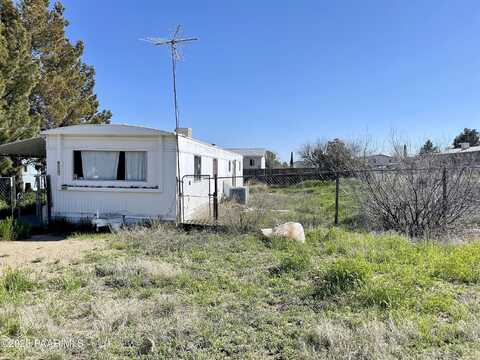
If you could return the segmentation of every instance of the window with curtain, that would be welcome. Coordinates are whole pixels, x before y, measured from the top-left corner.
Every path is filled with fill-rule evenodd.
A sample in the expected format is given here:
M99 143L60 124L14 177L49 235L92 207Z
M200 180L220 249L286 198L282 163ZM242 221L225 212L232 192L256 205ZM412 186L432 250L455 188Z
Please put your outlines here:
M132 151L130 152L125 152L125 179L128 181L146 181L146 156L145 152L139 151Z
M88 151L74 151L73 156L73 177L77 180L85 180L142 181L146 181L147 177L147 159L146 152L142 151Z

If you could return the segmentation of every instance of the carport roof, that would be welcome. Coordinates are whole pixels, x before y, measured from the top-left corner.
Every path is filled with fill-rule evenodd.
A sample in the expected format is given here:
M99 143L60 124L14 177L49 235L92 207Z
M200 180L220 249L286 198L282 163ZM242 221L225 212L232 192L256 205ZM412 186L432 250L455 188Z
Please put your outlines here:
M46 140L42 137L37 137L29 139L17 141L0 145L0 155L7 156L29 157L32 158L46 158Z

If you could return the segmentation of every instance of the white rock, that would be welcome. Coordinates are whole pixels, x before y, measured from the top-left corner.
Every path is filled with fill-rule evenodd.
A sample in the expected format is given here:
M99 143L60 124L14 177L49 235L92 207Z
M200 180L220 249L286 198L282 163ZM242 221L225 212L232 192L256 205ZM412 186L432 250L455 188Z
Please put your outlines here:
M288 222L275 227L276 228L261 229L262 234L267 238L276 237L282 237L294 240L302 243L305 242L305 235L303 226L299 223L295 222Z

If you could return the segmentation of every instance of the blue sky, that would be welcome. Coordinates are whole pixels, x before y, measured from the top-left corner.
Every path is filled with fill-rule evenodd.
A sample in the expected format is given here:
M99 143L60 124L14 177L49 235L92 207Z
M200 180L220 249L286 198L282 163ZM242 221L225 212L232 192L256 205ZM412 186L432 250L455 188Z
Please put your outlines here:
M285 159L305 141L338 137L352 139L368 137L377 148L384 150L392 132L416 145L427 138L445 144L465 127L480 127L480 2L476 1L331 1L297 0L189 1L63 0L70 23L68 34L72 40L82 39L86 45L84 60L96 68L96 91L103 107L113 111L113 122L144 125L169 130L174 128L171 88L170 60L166 49L158 48L137 40L145 36L167 36L178 23L183 24L185 34L199 37L200 41L183 49L184 58L178 69L179 100L182 126L192 127L195 137L227 147L266 147L277 152Z

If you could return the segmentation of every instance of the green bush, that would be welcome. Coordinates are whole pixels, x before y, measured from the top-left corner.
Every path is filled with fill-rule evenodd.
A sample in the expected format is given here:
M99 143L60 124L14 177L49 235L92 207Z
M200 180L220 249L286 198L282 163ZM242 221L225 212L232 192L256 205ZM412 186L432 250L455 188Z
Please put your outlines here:
M29 238L31 233L31 226L28 224L22 223L16 220L11 217L8 217L0 221L0 240L7 241L20 240Z
M371 275L371 269L370 264L361 259L342 259L334 262L327 266L327 268L321 272L315 280L315 288L314 295L323 298L347 292L363 286Z
M31 227L29 224L16 221L15 224L14 228L15 238L17 240L22 240L27 239L30 237L31 233Z
M0 221L0 239L4 241L11 241L15 240L14 224L14 220L10 217L7 217L7 218Z

